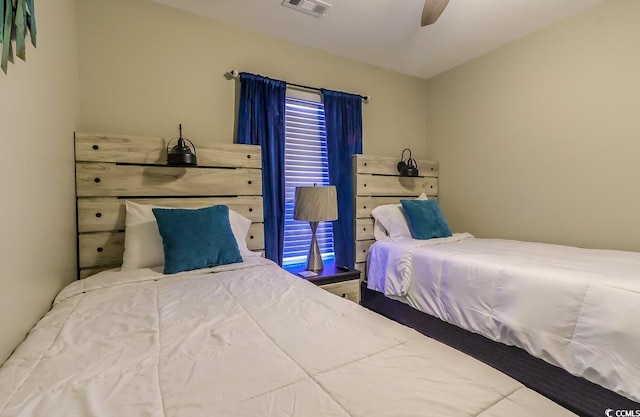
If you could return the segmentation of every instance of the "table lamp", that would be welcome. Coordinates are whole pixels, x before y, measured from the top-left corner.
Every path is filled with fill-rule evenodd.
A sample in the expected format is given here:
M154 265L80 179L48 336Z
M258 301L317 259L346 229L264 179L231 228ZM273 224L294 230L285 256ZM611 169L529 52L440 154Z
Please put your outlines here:
M311 227L312 235L307 262L307 270L314 271L319 271L323 269L323 264L316 236L319 221L333 221L338 218L336 190L335 186L314 186L305 187L296 187L295 194L294 220L309 221Z

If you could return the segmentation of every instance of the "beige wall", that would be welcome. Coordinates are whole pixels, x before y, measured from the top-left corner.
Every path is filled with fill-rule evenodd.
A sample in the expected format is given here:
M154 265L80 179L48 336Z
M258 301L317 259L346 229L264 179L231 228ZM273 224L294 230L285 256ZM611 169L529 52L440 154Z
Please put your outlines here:
M427 81L427 154L441 163L440 198L447 218L455 231L468 231L483 237L502 237L594 247L640 251L640 195L638 183L640 179L640 24L640 3L636 0L612 0Z
M35 323L50 308L52 300L59 290L76 277L75 220L73 150L73 135L76 119L77 91L77 66L75 36L75 5L73 0L38 1L37 10L38 47L27 46L27 63L17 59L15 64L9 64L8 75L0 74L0 119L3 154L0 166L0 192L2 199L0 206L0 263L2 270L0 277L0 363L2 363Z
M364 147L366 153L399 155L403 147L413 147L415 157L424 157L426 128L424 121L425 106L424 81L262 35L183 12L144 0L78 0L81 97L80 130L168 137L177 136L177 124L183 123L184 135L198 144L207 141L232 142L235 128L236 82L225 79L224 74L234 68L292 82L373 96L373 100L364 106Z

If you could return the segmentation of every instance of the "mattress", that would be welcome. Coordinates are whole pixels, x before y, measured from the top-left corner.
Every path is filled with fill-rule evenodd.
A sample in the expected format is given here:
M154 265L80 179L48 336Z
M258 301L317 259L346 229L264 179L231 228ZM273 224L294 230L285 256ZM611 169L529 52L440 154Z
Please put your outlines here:
M455 234L451 237L421 241L410 239L376 242L369 251L368 287L445 321L499 342L520 347L539 358L636 401L640 401L640 329L635 318L640 317L640 253L585 249L556 245L493 239L478 239L468 234Z
M36 326L0 370L0 416L337 416L479 416L483 417L530 416L567 416L574 415L501 373L457 351L328 292L290 274L265 259L253 259L246 263L168 276L151 269L121 272L107 271L67 286L57 297L51 310Z

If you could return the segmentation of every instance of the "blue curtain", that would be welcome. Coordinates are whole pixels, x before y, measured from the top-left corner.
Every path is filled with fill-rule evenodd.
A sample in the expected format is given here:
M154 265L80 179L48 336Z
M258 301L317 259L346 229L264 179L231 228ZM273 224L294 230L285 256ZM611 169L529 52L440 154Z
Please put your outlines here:
M333 222L335 261L337 265L353 267L355 262L353 197L352 192L352 154L362 154L362 96L332 91L322 89L325 114L330 183L336 186L338 202L338 220Z
M238 143L260 145L262 154L262 171L265 237L265 256L282 266L283 254L285 199L285 177L284 173L285 155L285 114L286 86L285 82L247 73L240 73L240 94L238 120L237 139Z

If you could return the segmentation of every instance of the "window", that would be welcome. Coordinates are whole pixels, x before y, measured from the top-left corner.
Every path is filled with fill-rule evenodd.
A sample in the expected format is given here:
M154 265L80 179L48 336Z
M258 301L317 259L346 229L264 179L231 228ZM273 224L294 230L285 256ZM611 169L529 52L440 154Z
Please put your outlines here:
M285 107L285 221L283 265L305 264L311 240L311 230L308 222L297 221L293 219L295 192L296 186L311 186L315 183L319 186L329 185L327 149L324 107L322 103L287 96ZM332 222L320 222L316 235L323 261L334 257Z

